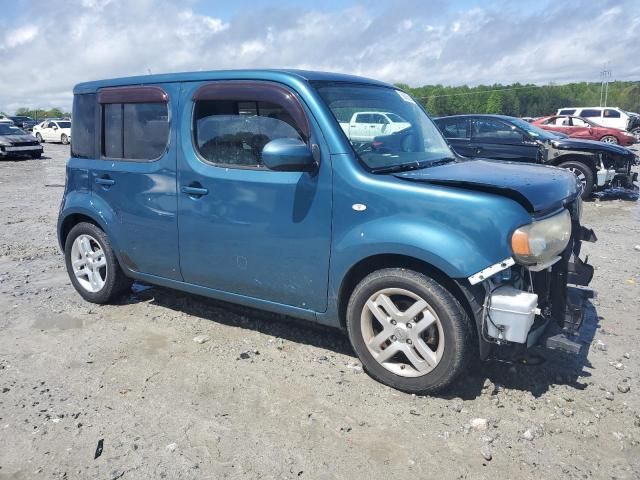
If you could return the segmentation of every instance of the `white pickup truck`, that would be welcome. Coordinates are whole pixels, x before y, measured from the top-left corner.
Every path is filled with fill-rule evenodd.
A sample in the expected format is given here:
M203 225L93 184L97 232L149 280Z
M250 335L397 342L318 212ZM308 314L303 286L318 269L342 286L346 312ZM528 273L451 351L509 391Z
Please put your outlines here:
M341 127L351 141L367 142L372 141L376 136L388 135L405 129L411 126L411 124L395 113L374 111L367 111L365 112L357 112L352 115L351 119L348 123L340 122Z

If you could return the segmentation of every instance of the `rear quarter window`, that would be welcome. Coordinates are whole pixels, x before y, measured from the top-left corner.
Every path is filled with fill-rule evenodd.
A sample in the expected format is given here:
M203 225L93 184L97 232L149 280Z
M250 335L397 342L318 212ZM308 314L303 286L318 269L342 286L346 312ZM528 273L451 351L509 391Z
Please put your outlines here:
M572 115L577 111L574 109L563 109L558 112L558 115Z
M73 120L72 129L71 156L83 158L92 158L96 156L95 147L95 126L96 98L96 94L76 94L74 97L72 118Z

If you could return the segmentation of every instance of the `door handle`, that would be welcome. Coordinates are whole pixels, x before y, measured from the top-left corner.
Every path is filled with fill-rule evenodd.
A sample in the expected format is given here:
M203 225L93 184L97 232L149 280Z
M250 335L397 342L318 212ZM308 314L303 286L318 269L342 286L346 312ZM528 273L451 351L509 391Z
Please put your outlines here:
M483 150L483 148L481 147L476 147L476 153L478 153L478 154L482 152Z
M190 185L182 187L182 192L189 195L193 197L200 197L208 194L208 189L203 187L198 183L194 183Z
M95 179L95 183L104 186L112 186L115 184L115 180L112 179L107 176L104 176L100 177L96 177Z

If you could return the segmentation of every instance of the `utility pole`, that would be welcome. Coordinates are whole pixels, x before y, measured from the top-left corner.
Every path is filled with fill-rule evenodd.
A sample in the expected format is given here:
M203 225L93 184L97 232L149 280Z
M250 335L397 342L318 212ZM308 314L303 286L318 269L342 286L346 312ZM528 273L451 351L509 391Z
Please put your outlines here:
M608 87L609 79L611 76L611 72L608 68L608 63L600 73L601 75L601 82L600 103L600 107L606 107L608 92ZM604 98L604 103L602 102Z

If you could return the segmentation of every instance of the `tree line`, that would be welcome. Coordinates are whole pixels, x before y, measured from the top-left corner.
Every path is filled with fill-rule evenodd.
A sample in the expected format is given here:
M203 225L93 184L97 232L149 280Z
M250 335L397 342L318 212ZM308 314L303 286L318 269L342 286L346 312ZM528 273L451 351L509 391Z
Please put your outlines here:
M446 115L472 113L481 113L536 117L554 114L560 108L574 106L588 107L600 105L601 84L594 82L582 82L560 85L547 85L543 86L516 83L508 85L498 84L472 87L460 86L427 85L419 87L411 87L405 84L396 84L422 103L431 115ZM609 82L607 101L607 105L621 108L628 111L640 112L640 82L622 81ZM35 119L62 117L70 117L70 113L57 108L47 110L39 109L19 108L15 114L29 116Z
M71 117L71 112L66 112L59 108L52 108L47 110L43 109L32 109L23 107L19 108L15 111L15 116L27 116L37 120L48 118L60 118Z
M583 82L560 85L549 85L541 86L517 83L508 85L498 84L473 87L463 86L454 87L439 85L427 85L419 87L411 87L405 84L396 85L411 94L414 98L422 103L430 115L445 115L475 113L500 114L515 116L525 116L536 117L554 114L561 107L584 107L600 105L600 96L601 84L593 82ZM640 112L640 82L629 82L617 81L610 82L608 88L607 105L634 112Z

